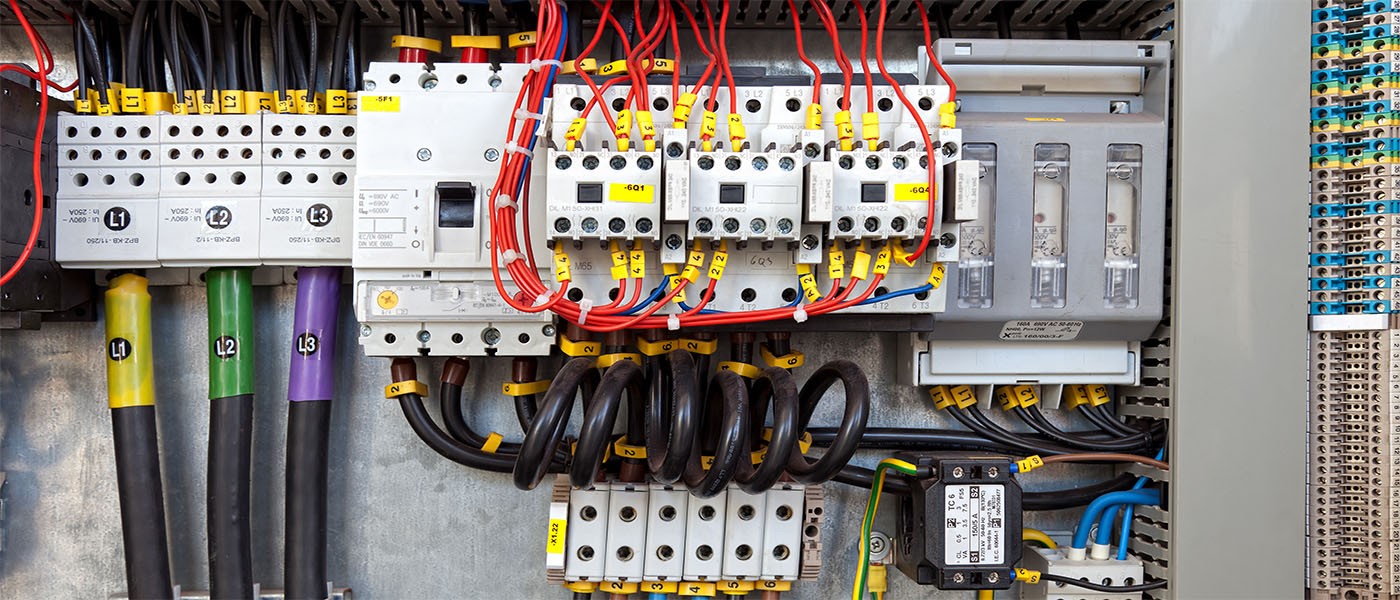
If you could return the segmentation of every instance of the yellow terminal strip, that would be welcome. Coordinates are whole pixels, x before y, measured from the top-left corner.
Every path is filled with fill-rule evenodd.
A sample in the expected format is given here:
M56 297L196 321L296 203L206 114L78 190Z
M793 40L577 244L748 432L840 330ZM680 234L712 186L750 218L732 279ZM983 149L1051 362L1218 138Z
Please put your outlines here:
M727 122L729 138L730 138L733 151L738 152L742 150L744 142L746 138L746 131L740 115L736 113L729 113Z
M571 123L565 134L566 144L566 150L571 151L575 150L579 141L582 140L586 126L586 118L576 118Z
M809 104L806 110L805 128L809 130L818 130L822 129L822 106L817 103Z
M673 128L680 129L686 128L687 121L697 97L694 93L681 93L680 97L675 103L673 109Z
M609 248L612 264L610 275L615 280L620 280L628 278L628 252L622 249L618 241L614 240L609 242Z
M866 142L866 150L874 150L878 143L880 131L879 118L877 113L873 112L867 112L862 114L862 137Z
M420 381L409 381L395 382L385 387L385 395L386 399L390 399L409 394L415 394L421 396L428 396L428 389L426 385Z
M843 151L849 151L853 148L854 130L851 121L851 114L849 110L841 110L834 117L837 133L840 143L839 147Z

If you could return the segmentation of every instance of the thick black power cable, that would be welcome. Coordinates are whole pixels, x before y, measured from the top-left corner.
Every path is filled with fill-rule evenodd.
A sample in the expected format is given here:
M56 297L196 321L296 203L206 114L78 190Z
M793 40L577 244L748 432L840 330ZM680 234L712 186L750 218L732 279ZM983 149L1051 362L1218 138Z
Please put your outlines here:
M307 37L307 60L308 70L307 75L308 85L307 89L309 97L313 97L320 89L319 50L319 26L316 11L314 4L307 4L308 11L306 15Z
M149 0L140 0L135 7L126 39L124 67L125 72L123 83L129 86L145 88L141 74L141 52L143 44L147 18L150 9Z
M362 69L361 59L362 55L361 48L361 32L362 24L360 19L355 19L351 28L349 40L347 46L345 77L345 90L356 91L360 89L360 84Z
M513 472L513 482L518 489L529 490L538 485L549 469L549 457L560 446L576 399L582 390L586 397L600 379L591 357L577 357L566 362L553 379L525 435Z
M220 19L221 41L224 49L223 64L223 90L244 90L244 83L240 69L240 54L238 50L239 38L236 33L236 10L232 0L222 0L220 4Z
M346 89L344 85L347 78L346 59L347 54L350 50L351 36L357 3L352 0L345 3L338 17L332 44L332 59L330 67L327 89Z
M195 2L196 18L201 30L202 52L202 64L205 75L203 81L204 101L208 103L216 103L215 89L218 85L216 78L212 35L208 15L203 2Z
M109 86L109 82L101 53L99 49L95 32L90 19L81 11L75 11L74 17L80 32L79 39L84 49L82 58L85 62L89 76L94 79L102 102L106 104Z
M179 4L175 2L170 2L157 9L157 15L163 49L166 59L169 63L172 82L174 86L174 98L176 102L183 102L186 85L182 63L182 50L179 45L177 24Z

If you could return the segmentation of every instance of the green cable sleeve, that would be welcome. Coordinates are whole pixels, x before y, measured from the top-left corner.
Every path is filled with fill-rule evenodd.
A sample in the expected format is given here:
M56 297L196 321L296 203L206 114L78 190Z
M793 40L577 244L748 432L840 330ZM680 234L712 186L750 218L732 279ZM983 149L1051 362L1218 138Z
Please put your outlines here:
M246 267L209 269L205 276L208 298L209 348L209 369L210 399L222 398L254 393L254 330L252 302L252 267Z

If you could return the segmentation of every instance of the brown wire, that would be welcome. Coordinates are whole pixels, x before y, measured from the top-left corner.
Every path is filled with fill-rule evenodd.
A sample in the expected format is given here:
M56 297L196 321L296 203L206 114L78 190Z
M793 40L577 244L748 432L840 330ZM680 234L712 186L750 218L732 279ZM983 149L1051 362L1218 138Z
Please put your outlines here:
M1098 461L1131 462L1153 467L1163 470L1171 470L1168 463L1148 457L1122 453L1077 453L1075 454L1052 455L1041 457L1042 462L1046 464L1061 462L1085 462Z

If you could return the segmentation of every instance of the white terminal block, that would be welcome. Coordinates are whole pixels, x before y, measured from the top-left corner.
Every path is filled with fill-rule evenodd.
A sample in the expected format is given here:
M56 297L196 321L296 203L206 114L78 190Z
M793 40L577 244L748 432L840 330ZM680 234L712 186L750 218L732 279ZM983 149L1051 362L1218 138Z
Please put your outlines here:
M565 579L571 581L601 581L605 572L605 555L609 530L610 509L610 493L607 484L598 484L594 490L571 490L566 534Z
M261 209L260 255L264 264L311 266L349 265L354 220L352 200L356 160L356 117L351 115L302 115L269 113L262 116L263 143L262 150L263 191Z
M797 240L803 215L803 153L773 150L765 152L691 152L689 186L689 233L693 239L771 242L789 242Z
M163 266L230 266L259 264L260 201L261 187L261 117L257 115L161 115L159 121L161 182L159 208L160 228L158 258Z
M780 484L765 493L766 513L763 525L762 563L760 577L766 580L789 580L797 578L800 573L800 565L803 523L802 515L805 502L805 487L793 484Z
M615 483L610 484L608 522L604 576L605 581L621 581L628 582L641 580L645 561L642 555L646 546L649 498L650 492L646 484Z
M1141 560L1131 557L1125 560L1070 560L1061 549L1048 549L1027 545L1023 554L1022 564L1025 568L1051 574L1115 586L1124 586L1144 583L1144 570ZM1038 584L1021 584L1021 599L1026 600L1142 600L1143 593L1105 593L1043 580Z
M761 575L763 547L766 516L766 494L749 494L739 489L737 485L731 484L727 491L727 505L722 574L725 579L756 579Z
M546 186L548 234L551 239L655 239L662 220L662 160L660 151L568 151L550 150L547 159L548 169Z
M928 156L921 150L900 151L855 149L851 151L832 151L832 182L830 186L813 186L810 190L812 197L824 192L832 195L830 199L809 198L809 205L817 206L828 202L832 207L832 225L829 229L831 238L838 240L873 239L899 239L920 237L931 221L935 226L942 220L937 212L929 219L929 200L930 194ZM943 171L939 152L931 157L939 163L933 165L934 184L932 194L942 190ZM942 198L935 198L936 206L942 207Z
M691 498L688 507L683 576L686 580L699 581L712 581L720 578L725 539L727 518L726 509L727 493L722 492L710 498Z
M643 577L649 581L677 581L683 576L688 500L690 496L687 490L652 483L649 497Z
M54 193L55 257L64 266L70 268L152 268L158 266L159 203L161 190L159 118L154 116L91 116L60 114L57 125L58 159L58 186Z

